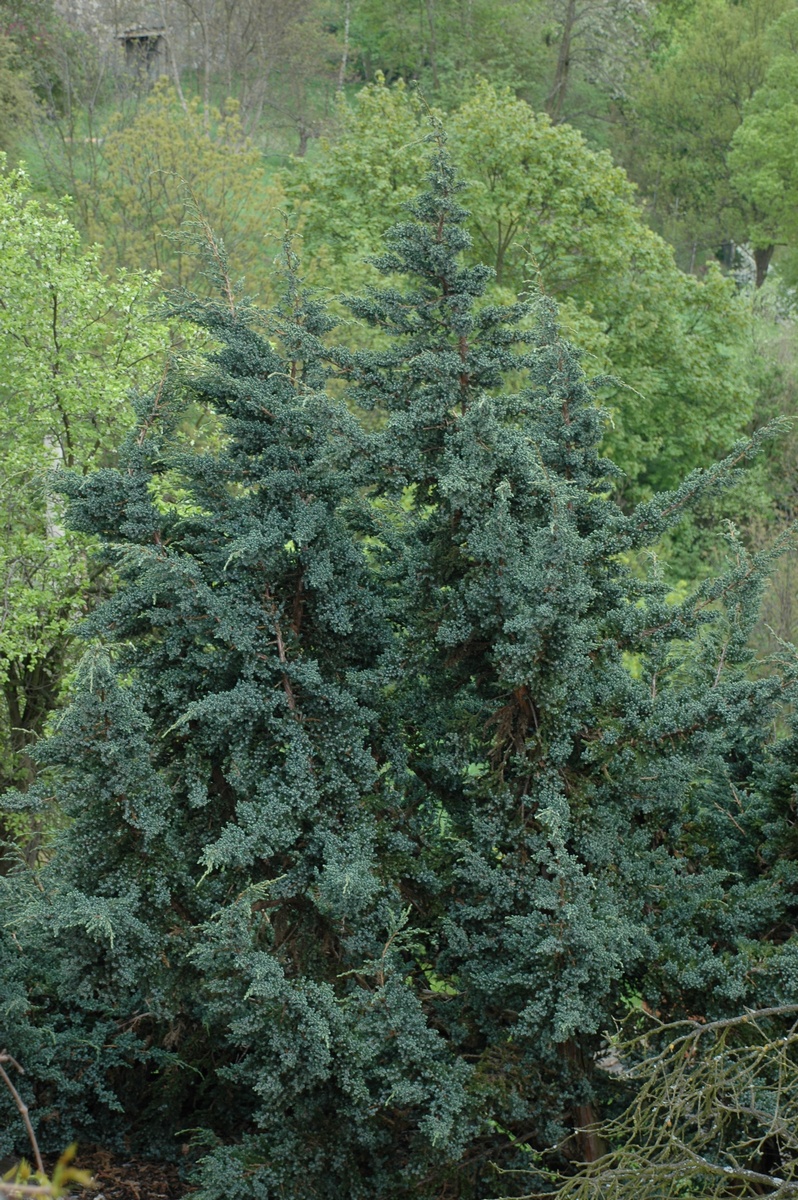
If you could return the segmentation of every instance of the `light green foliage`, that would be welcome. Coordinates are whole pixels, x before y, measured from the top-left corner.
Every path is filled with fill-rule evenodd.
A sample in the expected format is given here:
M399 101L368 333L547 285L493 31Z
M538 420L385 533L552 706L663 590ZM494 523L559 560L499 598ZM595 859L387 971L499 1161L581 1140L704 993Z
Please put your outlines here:
M754 247L763 249L778 244L798 245L798 12L792 9L773 25L770 31L770 42L777 50L761 86L746 105L744 119L734 133L728 160L732 175L732 183L750 209L748 235Z
M119 440L132 419L126 397L133 386L150 384L162 367L170 336L164 325L147 320L147 306L153 291L152 281L141 274L121 275L112 284L99 270L99 251L82 249L77 231L62 212L31 199L29 180L22 169L0 174L0 356L2 360L0 436L0 684L3 701L3 783L30 769L24 750L42 731L44 720L58 696L73 622L87 609L100 574L87 556L84 538L63 529L62 505L47 493L47 474L60 466L84 472L113 459Z
M556 121L568 120L591 132L600 145L606 143L606 122L613 104L623 95L630 69L642 55L644 27L651 15L646 5L635 0L587 0L577 6L572 0L421 0L413 4L387 4L382 0L356 0L351 4L353 56L365 81L373 82L379 72L393 82L398 78L417 81L426 95L450 110L456 107L479 76L487 76L498 86L504 85L539 109L545 108Z
M561 303L568 336L586 352L592 370L614 372L623 386L609 386L604 394L615 415L607 444L630 479L644 486L670 486L686 471L730 446L750 419L753 395L740 366L749 318L731 283L714 270L703 281L686 275L676 268L670 247L646 226L627 178L606 153L592 152L579 132L557 124L483 80L450 119L452 150L465 179L464 199L475 244L469 259L488 262L496 273L490 296L507 297L536 282ZM341 107L341 135L312 162L297 164L285 185L299 219L313 278L331 289L350 289L374 279L374 268L362 265L363 256L374 252L386 227L399 216L420 168L424 107L417 95L400 84L391 89L380 83L362 90L353 108Z
M277 247L267 242L279 205L279 192L266 184L260 152L244 136L235 102L229 101L223 112L213 109L206 115L199 97L187 100L184 108L173 88L162 80L154 89L132 121L111 122L97 151L96 179L78 187L77 199L88 235L103 243L105 261L116 267L159 270L163 286L204 288L201 261L191 243L181 236L181 227L201 217L224 243L235 276L244 275L249 293L268 286L268 268Z
M77 1155L77 1145L73 1144L60 1156L53 1169L51 1177L46 1171L33 1169L25 1159L4 1174L0 1194L7 1196L12 1200L30 1193L25 1191L25 1187L32 1187L36 1189L32 1194L59 1200L72 1192L76 1186L82 1189L95 1187L94 1182L89 1172L75 1168L71 1165ZM21 1185L20 1191L15 1190L14 1185Z
M726 155L735 132L743 119L746 105L764 80L772 54L771 26L791 5L791 0L751 0L738 4L722 0L700 0L690 12L675 22L670 38L632 85L621 128L626 132L615 144L649 205L655 225L676 245L680 264L691 269L719 251L724 241L746 241L751 233L751 212L731 183Z
M597 294L599 280L624 268L646 236L625 172L614 166L608 154L591 152L581 134L571 127L554 125L546 114L535 113L526 103L482 80L449 121L453 148L466 183L464 199L470 212L475 255L494 268L497 284L515 290L539 272L548 293L576 298Z
M0 150L8 150L20 130L33 115L34 97L27 78L23 72L17 48L12 40L0 32Z
M417 92L407 88L402 80L390 89L381 78L376 86L368 86L359 91L353 108L340 99L338 109L338 131L335 140L321 140L320 151L312 160L297 162L283 181L301 233L309 277L332 292L355 287L361 278L376 279L378 274L363 260L378 251L385 230L401 211L402 205L414 195L415 183L424 160L422 133L424 106Z
M419 4L387 4L380 0L356 0L352 7L352 38L358 59L367 80L373 80L378 71L393 80L399 78L419 80L426 93L432 91L438 99L456 104L477 73L489 74L494 81L527 91L531 88L542 102L557 51L551 49L553 21L545 6L529 0L426 0Z
M606 153L591 152L580 133L566 126L553 126L545 115L536 115L524 104L484 83L452 118L452 144L466 181L464 195L478 258L494 265L497 281L518 292L530 277L565 304L564 319L574 342L589 352L591 369L613 371L624 387L604 392L615 413L615 425L608 435L608 448L626 472L657 486L671 486L681 474L727 448L744 427L751 413L752 395L735 364L745 343L746 313L730 284L715 270L702 282L677 270L670 247L646 226L627 178Z

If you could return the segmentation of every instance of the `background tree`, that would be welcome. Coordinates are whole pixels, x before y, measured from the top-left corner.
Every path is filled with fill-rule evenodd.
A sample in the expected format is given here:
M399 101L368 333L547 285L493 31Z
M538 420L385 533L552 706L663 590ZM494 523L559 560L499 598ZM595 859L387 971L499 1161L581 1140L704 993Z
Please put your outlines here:
M136 265L159 272L163 287L203 287L201 262L190 242L180 236L181 229L198 210L224 240L233 271L245 276L251 293L270 278L266 269L280 243L269 245L270 219L279 206L279 190L266 184L261 153L244 135L235 102L231 100L223 112L212 110L208 126L199 97L182 104L171 86L164 79L153 90L132 123L121 118L117 127L109 126L97 151L98 167L95 185L78 185L77 199L83 223L90 237L102 237L107 265L118 268Z
M292 146L299 157L304 156L312 139L318 138L331 125L333 113L333 84L342 50L327 26L314 19L313 11L306 13L304 20L296 19L285 32L281 45L271 50L274 57L273 85L262 101L269 125L297 139Z
M616 424L608 433L608 445L631 481L644 488L674 485L682 473L730 447L752 416L753 396L742 371L729 366L743 361L750 319L731 282L712 271L703 282L679 272L669 246L646 226L628 180L607 154L592 151L578 132L535 113L523 102L485 82L449 117L453 153L463 173L474 241L471 260L490 262L496 273L493 296L509 298L535 280L560 301L569 333L597 369L613 371L624 386L606 385ZM411 192L422 152L423 105L408 89L377 84L360 92L355 109L341 108L341 133L320 158L296 166L284 183L300 222L304 243L319 280L339 290L374 278L374 269L362 266L362 254L376 251L382 234Z
M455 108L478 77L487 76L496 86L506 85L537 109L547 109L555 121L568 120L592 132L600 143L606 142L605 125L613 102L622 94L629 70L642 58L646 9L642 4L601 0L576 5L568 0L519 0L489 4L482 0L425 0L409 5L386 4L378 0L359 0L352 13L352 34L356 50L355 59L366 81L375 81L378 70L391 82L400 78L419 81L425 93L447 108Z
M289 129L307 127L308 137L324 113L326 96L331 90L340 48L329 30L326 10L313 0L228 0L223 5L205 0L163 0L162 13L183 58L189 57L196 63L197 83L207 124L211 119L211 109L221 87L225 96L237 98L245 131L253 135L264 118L279 112L282 121Z
M29 748L42 736L46 720L61 695L75 623L105 586L105 572L89 555L84 537L64 529L61 505L47 495L46 476L57 467L83 472L113 460L119 439L132 420L126 399L132 386L147 384L161 371L170 336L165 326L147 318L154 281L141 274L122 275L112 284L99 269L99 252L82 250L78 233L64 214L32 199L29 178L19 169L0 175L0 347L3 359L0 512L3 545L0 551L0 686L2 690L2 787L26 784L34 771Z
M621 124L623 135L615 142L620 158L641 188L654 225L675 245L678 263L687 271L702 267L707 258L722 253L723 244L750 240L754 216L738 190L732 186L727 156L732 139L742 121L746 106L764 81L772 55L771 26L791 6L784 0L754 0L738 5L719 0L700 0L695 9L677 22L668 42L631 85Z
M573 0L561 0L551 6L545 41L557 52L544 107L555 122L566 121L587 129L595 125L596 118L605 118L609 105L623 96L630 73L640 61L647 9L643 3L627 0L594 0L581 4Z
M419 81L426 92L454 105L478 72L490 73L491 77L515 87L528 87L544 75L549 54L539 28L539 6L532 3L507 3L489 4L481 0L424 0L420 4L387 6L376 0L358 0L352 12L353 57L365 80L372 82L380 72L390 81L400 79Z
M21 131L32 120L34 99L29 83L22 71L19 53L13 41L0 32L0 150L8 151Z
M794 10L784 14L769 30L775 56L761 85L746 105L743 119L733 135L728 161L733 185L750 211L748 235L757 262L757 284L762 284L776 244L795 248L798 244L798 228L794 216L795 201L798 194L798 179L793 162L795 139L790 119L796 115L795 88L798 77L798 21Z
M70 21L47 0L22 0L18 3L0 3L0 20L16 44L22 78L29 83L38 102L26 129L27 137L15 146L21 158L34 167L37 186L47 185L51 200L60 201L66 193L75 198L81 182L96 184L97 168L96 154L103 118L109 102L120 106L135 98L137 89L134 77L114 69L119 64L118 47L106 37L99 41L96 29L89 31Z
M16 53L19 57L22 70L36 85L40 85L52 63L51 57L53 50L53 31L57 20L51 0L20 0L12 4L6 0L0 6L0 26L3 36L13 41Z

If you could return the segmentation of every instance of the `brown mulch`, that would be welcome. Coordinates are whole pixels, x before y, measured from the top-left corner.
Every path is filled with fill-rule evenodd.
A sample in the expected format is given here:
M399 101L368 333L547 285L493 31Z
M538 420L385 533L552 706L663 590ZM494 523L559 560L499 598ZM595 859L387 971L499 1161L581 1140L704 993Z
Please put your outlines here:
M94 1178L96 1186L95 1190L79 1192L80 1200L180 1200L191 1195L193 1190L180 1176L180 1168L173 1163L151 1162L139 1158L113 1154L100 1148L80 1148L74 1164L76 1168L89 1171Z

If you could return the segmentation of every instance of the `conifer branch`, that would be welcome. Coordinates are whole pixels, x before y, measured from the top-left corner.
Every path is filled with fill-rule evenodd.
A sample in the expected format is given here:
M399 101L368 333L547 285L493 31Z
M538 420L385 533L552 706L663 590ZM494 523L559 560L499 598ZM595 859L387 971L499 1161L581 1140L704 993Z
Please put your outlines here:
M279 660L284 667L288 665L284 638L279 619L278 608L271 594L270 588L266 587L264 595L270 607ZM282 675L282 681L289 708L293 713L296 709L296 700L288 674L284 671Z

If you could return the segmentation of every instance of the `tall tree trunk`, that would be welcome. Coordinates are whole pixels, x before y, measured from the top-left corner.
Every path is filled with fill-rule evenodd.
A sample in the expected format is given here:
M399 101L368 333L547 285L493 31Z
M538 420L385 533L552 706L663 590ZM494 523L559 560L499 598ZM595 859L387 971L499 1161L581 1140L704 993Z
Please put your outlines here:
M189 110L182 90L179 71L174 48L174 37L171 26L168 20L165 0L161 0L160 8L166 46L172 71L172 80L184 113Z
M203 90L203 105L204 125L207 133L210 131L210 50L205 32L203 29L204 49Z
M426 0L426 10L429 29L430 41L429 45L433 87L436 91L439 90L439 83L437 59L437 49L434 6L434 0Z
M599 1132L597 1112L591 1103L575 1104L571 1114L575 1140L581 1160L586 1163L595 1162L607 1152L607 1146ZM585 1076L588 1068L583 1050L575 1038L571 1038L561 1045L562 1056L573 1066L576 1074Z
M572 40L576 17L576 0L568 0L553 84L546 102L546 109L553 122L557 123L561 120L569 79Z
M346 0L345 6L344 25L344 31L342 55L339 70L337 86L337 91L342 93L344 86L348 62L349 48L350 19L351 15L351 0Z
M762 286L766 278L771 260L774 252L775 246L772 244L763 248L758 248L754 250L754 257L756 269L756 274L755 285L758 290Z

